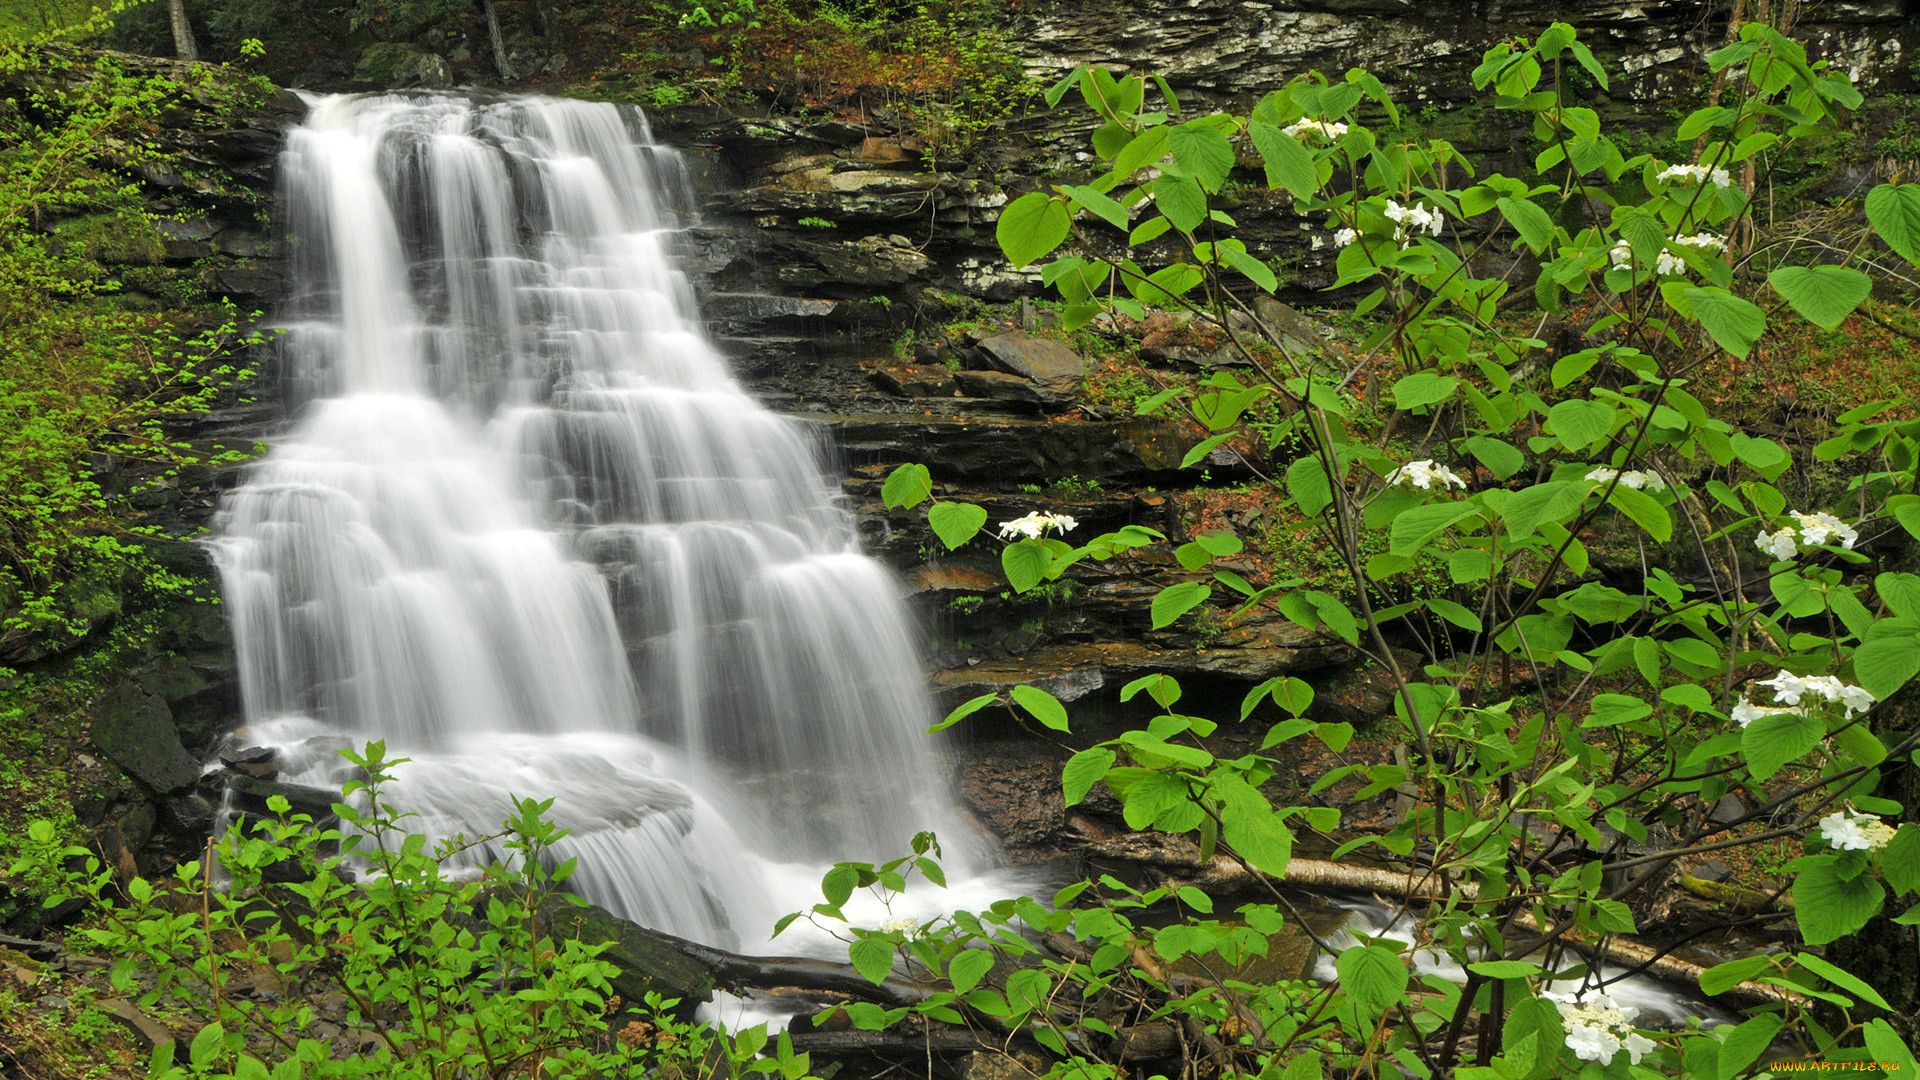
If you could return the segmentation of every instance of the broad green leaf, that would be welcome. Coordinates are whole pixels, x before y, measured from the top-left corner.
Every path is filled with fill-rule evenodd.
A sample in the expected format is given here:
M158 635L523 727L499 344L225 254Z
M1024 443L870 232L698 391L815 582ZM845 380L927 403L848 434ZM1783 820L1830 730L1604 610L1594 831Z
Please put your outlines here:
M1217 192L1223 187L1234 162L1232 146L1219 129L1204 121L1196 120L1170 128L1168 134L1168 146L1176 162L1197 179L1210 191Z
M987 520L988 514L984 508L972 504L953 502L939 502L929 508L928 517L931 528L949 550L955 550L973 539Z
M1893 634L1866 642L1855 650L1852 659L1855 682L1882 700L1893 694L1920 672L1920 637L1912 634Z
M1900 896L1920 888L1920 824L1906 823L1900 826L1894 837L1881 852L1883 874L1888 885Z
M885 937L861 937L849 946L849 959L858 974L876 984L882 984L892 971L895 952L894 944Z
M1908 184L1899 185L1881 184L1870 190L1864 202L1864 208L1871 226L1891 248L1909 263L1920 264L1920 185Z
M1042 539L1028 538L1009 545L1002 551L1002 566L1009 583L1016 592L1023 593L1029 591L1045 580L1052 569L1054 560L1053 552Z
M1392 524L1390 548L1393 554L1407 556L1415 554L1421 547L1456 523L1479 514L1482 508L1471 502L1444 501L1412 507L1397 516Z
M927 728L927 734L944 730L957 724L1000 699L1000 694L982 694L978 698L968 701L947 715L947 719Z
M1745 1021L1732 1031L1725 1034L1717 1056L1718 1080L1730 1080L1746 1070L1769 1047L1784 1025L1783 1021L1773 1014L1764 1014Z
M1663 543L1671 539L1673 526L1672 518L1666 507L1645 492L1616 483L1608 496L1608 502L1642 528L1655 541Z
M1867 874L1843 881L1832 862L1822 862L1803 870L1796 879L1792 888L1796 918L1806 942L1813 945L1827 944L1858 931L1879 911L1884 901L1885 890L1879 881Z
M1453 394L1458 384L1458 379L1429 372L1417 372L1399 379L1392 388L1396 407L1402 409L1412 409L1448 400Z
M1811 267L1789 266L1776 269L1768 275L1769 282L1777 293L1804 317L1825 329L1832 330L1846 319L1871 292L1872 280L1867 274L1846 267L1824 265Z
M1694 316L1715 342L1728 352L1744 358L1765 331L1766 321L1764 312L1754 304L1723 289L1715 287L1700 288L1688 287L1680 291Z
M1836 987L1882 1009L1892 1009L1878 991L1864 981L1827 960L1811 953L1802 952L1794 954L1794 960L1804 968L1823 978Z
M1096 746L1076 753L1067 763L1063 770L1062 783L1065 806L1076 806L1082 801L1095 783L1105 776L1116 760L1115 752L1105 747Z
M1554 228L1551 217L1536 205L1522 198L1514 197L1502 197L1496 201L1496 206L1507 220L1519 233L1522 239L1535 254L1544 253L1553 240Z
M1766 780L1788 763L1799 759L1815 746L1825 733L1824 724L1818 719L1795 712L1765 715L1751 722L1741 734L1741 747L1750 771L1757 780Z
M1072 214L1063 203L1041 192L1032 192L1008 204L1002 212L996 227L996 239L1012 266L1023 267L1031 264L1055 250L1066 237L1071 225Z
M1070 199L1078 206L1089 211L1122 231L1129 230L1129 217L1127 209L1119 203L1096 189L1088 186L1069 186L1065 190Z
M1050 729L1065 732L1069 730L1067 713L1061 702L1049 693L1034 686L1023 685L1013 687L1010 693L1013 701Z
M1212 594L1211 587L1199 582L1183 582L1164 588L1157 594L1152 602L1150 611L1153 629L1159 629L1171 624L1180 617L1206 601Z
M189 1053L189 1060L196 1069L208 1069L225 1053L224 1028L218 1021L207 1025L200 1030L191 1041Z
M1207 218L1206 197L1199 184L1191 179L1164 173L1152 182L1155 204L1171 223L1183 233L1192 234Z
M908 463L895 468L883 484L882 493L883 501L887 507L907 509L917 505L931 496L931 477L927 466L915 463Z
M1249 125L1249 135L1263 160L1269 188L1283 188L1297 200L1309 200L1319 188L1318 172L1312 153L1298 141L1271 124L1255 121Z
M1762 972L1772 970L1773 958L1764 955L1748 957L1713 966L1700 973L1699 983L1703 992L1710 996L1716 996L1754 977Z
M1352 996L1374 1011L1381 1011L1401 999L1405 993L1409 979L1408 970L1397 952L1383 945L1352 946L1342 951L1335 962L1340 984Z
M963 994L973 990L994 966L994 954L988 949L963 949L948 963L948 978L955 992Z
M1467 439L1464 444L1465 449L1499 478L1504 480L1516 474L1525 464L1525 457L1520 451L1504 441L1490 436L1478 435Z
M1547 415L1547 424L1565 448L1580 454L1610 435L1616 411L1604 402L1590 399L1569 399L1552 406Z
M1888 1073L1888 1080L1916 1080L1920 1075L1920 1061L1917 1061L1912 1047L1906 1044L1885 1019L1874 1019L1865 1025L1862 1034L1867 1048L1876 1060L1886 1061L1894 1064L1895 1068Z
M1296 459L1288 468L1286 475L1287 489L1297 503L1302 514L1309 517L1316 517L1332 503L1332 495L1323 462L1316 456L1307 456Z

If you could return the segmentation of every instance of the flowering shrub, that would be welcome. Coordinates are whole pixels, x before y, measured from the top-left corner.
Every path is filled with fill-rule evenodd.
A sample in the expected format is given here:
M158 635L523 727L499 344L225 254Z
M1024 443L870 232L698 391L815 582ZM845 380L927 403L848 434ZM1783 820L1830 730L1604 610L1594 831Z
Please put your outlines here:
M1078 748L1062 774L1069 806L1104 784L1133 828L1185 834L1267 884L1287 877L1299 829L1333 835L1335 861L1362 847L1404 880L1418 948L1381 938L1336 950L1340 985L1305 1009L1224 1024L1260 987L1202 979L1221 1014L1170 999L1153 1015L1185 1015L1224 1044L1210 1066L1225 1075L1454 1075L1479 1079L1747 1074L1777 1036L1791 1035L1816 1056L1851 1053L1916 1067L1896 1028L1856 1010L1887 1005L1878 990L1818 952L1920 893L1920 829L1882 789L1882 767L1913 755L1920 736L1888 727L1882 703L1920 674L1920 576L1878 566L1873 552L1920 536L1920 421L1881 419L1893 401L1854 408L1813 455L1839 464L1837 485L1788 493L1777 485L1794 460L1786 446L1715 416L1689 388L1690 373L1718 354L1744 356L1787 319L1834 328L1868 298L1873 281L1837 251L1808 266L1729 247L1753 209L1732 168L1758 168L1862 100L1850 83L1773 29L1753 22L1708 61L1730 93L1680 123L1681 165L1627 152L1557 76L1576 67L1604 87L1608 75L1567 25L1488 51L1474 82L1533 126L1534 178L1482 174L1449 143L1401 133L1396 106L1372 74L1300 75L1241 114L1187 115L1163 83L1149 109L1146 80L1083 68L1052 89L1050 104L1077 89L1098 120L1093 144L1104 172L1009 202L996 235L1014 266L1038 263L1072 330L1107 312L1142 318L1150 307L1185 309L1213 323L1254 374L1217 373L1142 401L1140 412L1179 409L1207 431L1187 466L1232 442L1265 449L1262 470L1348 570L1339 595L1208 567L1241 548L1234 535L1194 536L1174 552L1189 576L1159 592L1150 614L1157 629L1199 610L1227 624L1257 606L1348 643L1391 688L1404 762L1344 764L1311 781L1310 795L1351 780L1362 797L1397 789L1407 805L1391 829L1344 835L1336 808L1269 802L1275 747L1309 736L1339 754L1353 729L1312 719L1313 690L1295 678L1269 679L1246 696L1239 722L1280 711L1255 753L1224 759L1208 748L1218 722L1178 712L1178 681L1154 675L1128 685L1166 710L1148 728ZM1704 995L1772 991L1774 1000L1734 1026L1652 1031L1607 994L1619 977L1600 966L1682 858L1785 838L1805 845L1788 869L1795 922L1802 945L1713 967L1699 977ZM1248 298L1278 287L1273 270L1247 250L1217 199L1243 160L1334 234L1336 287L1359 289L1378 326L1362 348L1397 365L1390 391L1401 443L1362 421L1344 383L1259 320ZM1166 538L1135 526L1073 544L1008 533L1001 563L1017 591ZM1590 311L1563 353L1503 319L1514 283L1478 272L1509 246L1539 266L1529 297L1546 320ZM1052 1077L1117 1078L1127 1069L1057 1015L991 1013L1063 1055ZM1084 973L1053 969L1033 993L1095 992L1109 974L1144 977L1180 951L1137 933ZM1873 233L1901 258L1920 263L1920 186L1884 184L1863 199ZM1068 710L1036 687L966 702L944 724L994 705L1071 736ZM928 518L949 548L972 542L986 513L933 499ZM1588 546L1610 542L1632 551L1632 572L1602 574ZM907 509L931 500L931 483L888 481L888 505ZM1151 270L1135 249L1169 239L1180 254ZM1457 981L1413 969L1418 954L1459 964ZM1308 1053L1299 1035L1329 1017L1338 1036ZM1754 806L1732 816L1707 811L1736 790ZM952 959L920 941L912 954L932 972ZM1369 98L1385 121L1369 126L1356 111ZM1077 914L1047 924L1081 935Z

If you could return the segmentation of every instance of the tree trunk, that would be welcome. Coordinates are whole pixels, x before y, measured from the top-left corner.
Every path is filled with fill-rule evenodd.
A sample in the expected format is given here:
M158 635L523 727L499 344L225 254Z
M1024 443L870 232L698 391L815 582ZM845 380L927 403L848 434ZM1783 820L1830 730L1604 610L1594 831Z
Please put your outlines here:
M184 0L168 0L168 7L176 57L190 61L199 60L197 46L189 21Z
M514 81L516 78L508 59L501 28L496 0L484 0L484 9L498 74L503 81Z

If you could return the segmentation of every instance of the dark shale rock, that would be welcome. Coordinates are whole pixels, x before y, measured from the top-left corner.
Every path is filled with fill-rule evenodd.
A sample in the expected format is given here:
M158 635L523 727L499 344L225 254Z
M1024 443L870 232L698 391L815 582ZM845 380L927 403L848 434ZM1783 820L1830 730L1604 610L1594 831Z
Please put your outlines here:
M1078 397L1085 377L1085 362L1077 352L1057 340L1033 337L1023 332L1015 332L982 338L977 346L996 369L1030 380L1061 400Z
M1017 405L1030 406L1036 409L1057 408L1067 403L1065 399L1022 376L998 371L980 371L964 370L953 373L953 381L962 396L1005 402Z
M363 52L354 69L354 81L383 88L446 87L453 84L452 69L445 58L412 45L399 42L376 42Z
M609 946L599 957L621 969L611 981L614 989L625 1002L640 1003L650 991L667 998L679 998L685 1011L690 1013L694 1005L710 1000L716 984L711 970L674 946L678 940L664 937L594 906L573 907L556 898L543 905L539 916L549 933L591 945L604 943Z
M101 753L154 792L164 795L190 788L200 775L200 766L182 746L165 699L143 691L135 681L119 683L104 693L94 704L91 739Z

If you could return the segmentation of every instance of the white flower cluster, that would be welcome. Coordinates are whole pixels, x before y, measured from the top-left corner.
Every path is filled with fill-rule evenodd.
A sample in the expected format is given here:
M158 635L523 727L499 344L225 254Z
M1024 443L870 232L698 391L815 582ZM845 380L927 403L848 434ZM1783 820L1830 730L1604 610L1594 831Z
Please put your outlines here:
M1895 830L1883 823L1879 817L1860 813L1849 808L1823 817L1818 824L1821 835L1834 849L1871 851L1885 846L1895 837Z
M1800 713L1803 698L1810 697L1841 705L1848 716L1868 710L1877 701L1873 694L1861 687L1845 684L1833 676L1796 676L1782 669L1773 679L1759 681L1756 685L1772 688L1777 704L1770 706L1754 704L1743 694L1730 713L1730 717L1742 728L1765 716L1787 713Z
M1632 1022L1639 1014L1639 1010L1631 1006L1617 1005L1607 994L1597 991L1586 994L1584 1000L1576 995L1543 991L1541 997L1554 1003L1566 1029L1566 1044L1579 1059L1604 1064L1610 1063L1622 1048L1628 1050L1631 1064L1638 1065L1644 1055L1656 1048L1656 1043L1633 1031Z
M1618 476L1620 486L1636 489L1646 489L1655 492L1665 491L1668 485L1658 473L1650 471L1631 470L1621 473L1610 467L1603 466L1594 469L1585 476L1587 480L1603 484L1610 483Z
M1673 252L1663 249L1656 256L1655 272L1661 275L1683 275L1688 271L1684 260ZM1692 235L1675 238L1673 242L1680 245L1695 247L1705 251L1718 251L1724 249L1725 244L1722 238L1706 233L1697 233ZM1627 240L1619 239L1608 252L1612 269L1629 269L1633 262L1631 246Z
M1833 676L1813 676L1801 677L1782 670L1772 679L1759 681L1757 685L1773 688L1777 701L1789 706L1799 706L1803 697L1811 696L1841 705L1849 715L1867 711L1876 701L1875 695L1863 688L1845 684Z
M1717 186L1724 188L1730 185L1730 174L1723 168L1712 168L1702 165L1671 165L1658 174L1655 179L1663 181L1679 179L1699 183L1709 180Z
M916 934L920 928L919 922L911 918L894 918L883 922L877 929L883 933L901 933L911 935Z
M1424 228L1432 235L1439 235L1444 224L1444 217L1437 208L1423 206L1416 204L1404 206L1389 198L1384 215L1397 224L1395 240L1403 243Z
M1069 515L1045 513L1036 511L1017 519L1002 523L998 529L1001 540L1017 537L1039 538L1050 528L1062 533L1077 528L1077 521Z
M1793 559L1798 553L1795 534L1797 526L1798 542L1810 546L1819 546L1837 539L1842 547L1851 550L1858 539L1857 531L1832 515L1824 512L1808 514L1795 511L1790 514L1797 524L1787 526L1771 534L1762 531L1756 538L1756 547L1778 560Z
M1343 136L1348 130L1348 125L1344 123L1319 121L1310 119L1302 119L1282 129L1283 133L1297 138L1306 132L1317 132L1331 139Z
M1388 484L1396 484L1405 481L1420 489L1431 489L1437 485L1443 489L1449 484L1463 489L1467 486L1466 481L1445 466L1430 459L1411 462L1395 469L1384 478Z
M1343 227L1334 233L1334 241L1337 246L1344 247L1349 245L1358 239L1359 233L1351 227Z

